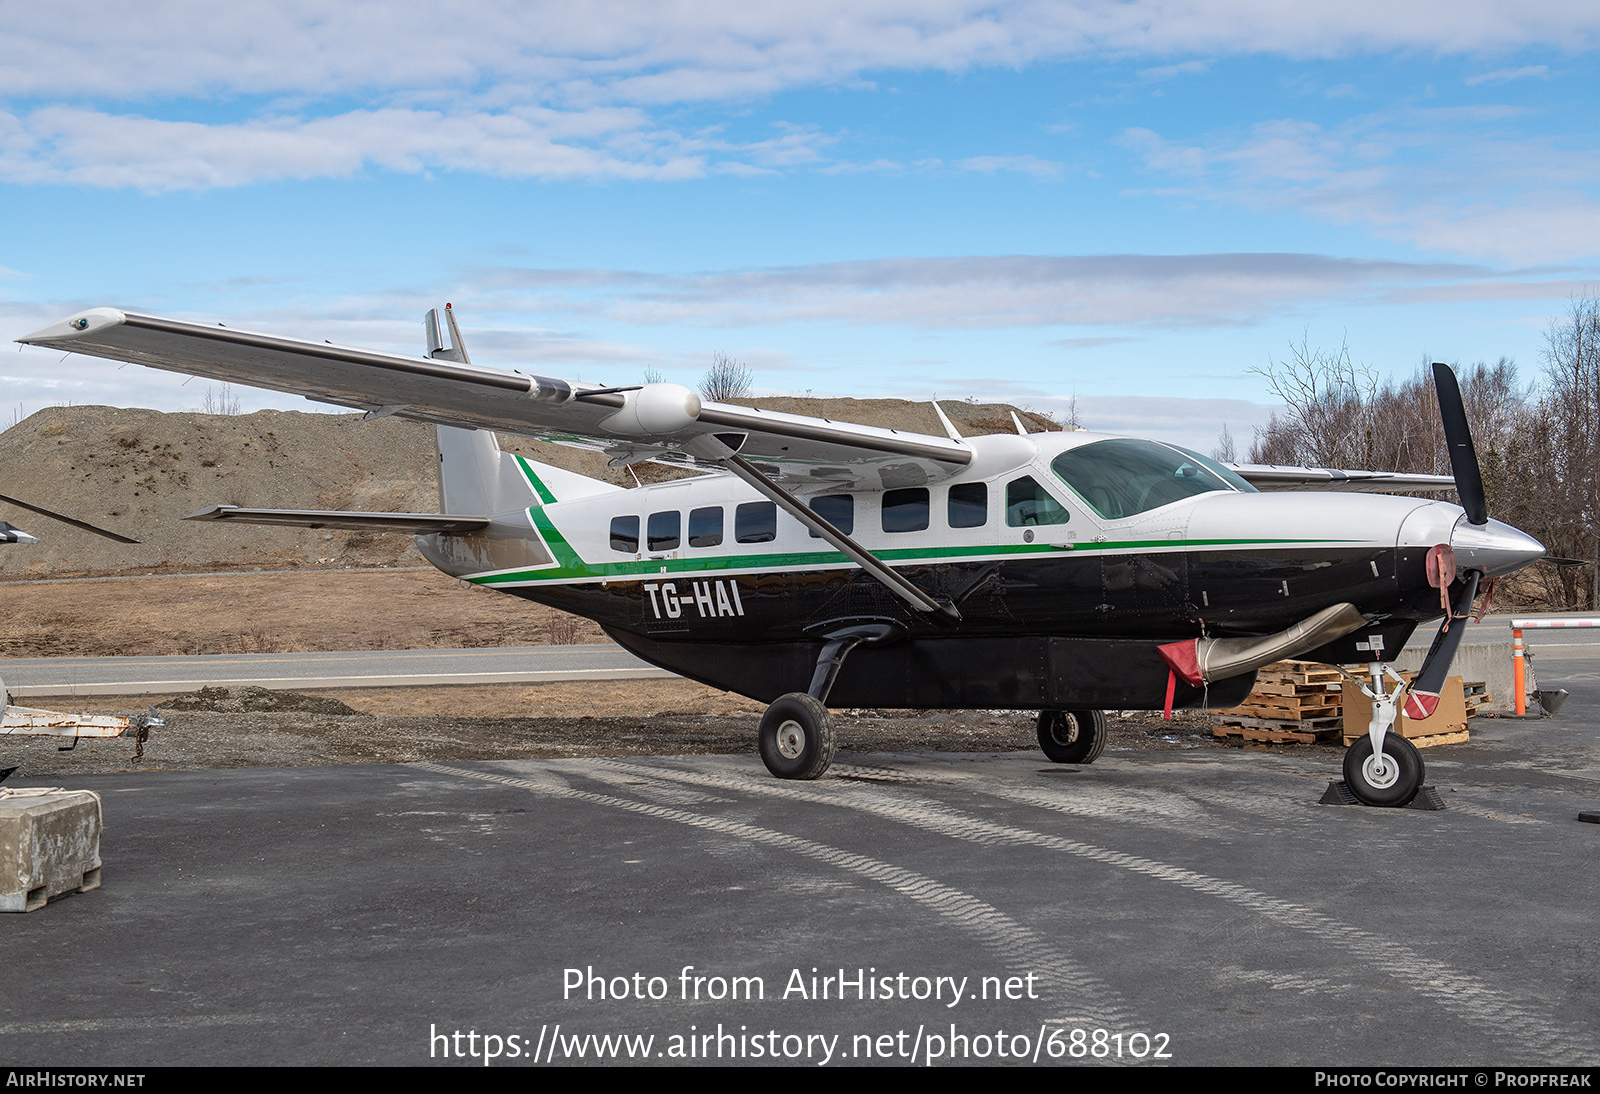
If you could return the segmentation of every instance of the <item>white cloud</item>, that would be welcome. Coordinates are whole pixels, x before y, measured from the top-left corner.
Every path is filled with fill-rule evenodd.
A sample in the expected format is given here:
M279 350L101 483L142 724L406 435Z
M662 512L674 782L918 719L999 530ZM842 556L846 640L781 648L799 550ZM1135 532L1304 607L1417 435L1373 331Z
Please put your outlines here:
M672 276L620 271L491 268L470 275L475 298L498 310L548 314L560 312L627 324L734 326L819 322L940 329L1071 326L1125 326L1172 329L1248 325L1333 300L1385 304L1398 293L1446 292L1461 286L1493 284L1502 298L1521 298L1527 282L1478 266L1350 260L1298 254L1212 254L1208 255L994 256L882 259Z
M1197 199L1261 208L1293 208L1339 224L1361 224L1378 233L1428 250L1479 259L1528 264L1566 261L1600 253L1600 150L1589 137L1561 140L1527 134L1519 127L1528 120L1521 110L1493 105L1467 108L1406 108L1360 116L1331 127L1296 119L1277 119L1196 139L1170 140L1148 129L1125 130L1120 142L1140 156L1149 168L1183 180L1176 192Z
M1547 78L1549 74L1548 66L1543 65L1507 68L1467 78L1464 82L1467 86L1475 86L1483 84L1498 84L1526 78Z
M1493 0L1438 0L1402 5L1359 0L1333 5L1295 5L1269 0L822 0L804 4L752 4L745 0L587 0L459 0L446 7L414 0L329 5L322 0L176 0L136 5L62 0L9 13L1 34L0 92L10 112L0 117L0 156L7 181L168 190L240 185L267 179L344 177L363 170L460 170L527 178L676 179L716 172L757 173L805 164L840 170L819 155L830 139L803 130L727 147L704 135L678 133L664 112L687 104L745 102L801 87L863 88L880 72L962 71L987 66L1017 67L1082 58L1158 58L1167 63L1142 70L1152 80L1204 71L1213 57L1272 53L1292 57L1332 57L1370 51L1503 52L1531 46L1580 51L1600 42L1600 9L1588 0L1509 5ZM1056 169L1048 160L996 154L962 161L968 170L1019 170L1049 178ZM1523 78L1532 69L1507 69L1474 79Z
M457 0L447 7L415 0L329 5L319 0L258 0L224 4L195 0L112 6L93 0L59 0L8 15L0 94L29 96L318 95L433 87L465 89L510 79L631 102L679 102L764 94L783 87L857 79L875 69L962 69L977 65L1012 65L1098 53L1150 56L1276 53L1297 57L1331 57L1357 51L1416 50L1437 53L1501 51L1533 46L1584 50L1600 37L1600 12L1587 0L1550 0L1517 6L1494 0L1433 0L1397 5L1387 0L1349 0L1337 5L1297 5L1268 0L815 0L806 4L752 4L744 0L590 0L582 4L544 0Z
M355 111L324 118L281 116L223 125L116 115L54 105L21 117L0 113L0 180L19 183L55 183L161 191L233 186L265 180L349 177L370 169L400 172L465 171L505 177L549 179L682 179L705 175L712 165L789 165L814 162L832 138L809 127L783 127L770 139L741 142L651 128L643 115L631 109L597 108L573 114L528 108L512 112L451 114L438 111L393 108Z
M1143 69L1137 73L1140 78L1151 82L1173 79L1183 76L1204 74L1211 68L1207 61L1191 60L1172 64Z
M956 166L963 170L989 174L1004 172L1025 174L1038 178L1054 179L1060 177L1064 170L1061 164L1030 155L1014 155L1010 156L986 156L970 157L957 161Z
M1266 425L1274 406L1241 399L1197 398L1123 395L1113 396L1076 396L1076 409L1085 428L1097 431L1133 435L1168 441L1208 454L1218 445L1222 428L1226 426L1233 438L1241 458L1248 451L1256 429ZM1042 409L1058 409L1063 401L1058 398L1038 400Z

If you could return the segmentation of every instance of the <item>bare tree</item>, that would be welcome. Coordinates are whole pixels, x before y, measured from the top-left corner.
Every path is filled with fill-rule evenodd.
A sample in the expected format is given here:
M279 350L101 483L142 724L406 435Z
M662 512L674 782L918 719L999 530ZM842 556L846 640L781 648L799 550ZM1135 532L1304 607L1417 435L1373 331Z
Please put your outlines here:
M1234 439L1225 422L1224 423L1216 446L1211 453L1212 458L1224 463L1231 463L1236 461L1237 457Z
M661 370L654 366L647 366L643 372L643 383L648 384L659 383L663 381L664 376Z
M1266 426L1258 430L1251 452L1251 462L1332 467L1375 467L1371 451L1378 378L1370 368L1354 365L1346 343L1333 353L1310 347L1307 334L1298 345L1291 343L1289 360L1269 362L1268 367L1251 370L1265 379L1270 391L1286 405L1285 413L1272 413Z
M1537 454L1550 461L1542 470L1548 485L1546 509L1550 519L1546 542L1554 555L1591 560L1589 606L1600 606L1600 453L1600 298L1591 295L1571 300L1567 316L1551 324L1546 333L1544 394L1540 407L1544 437L1535 439L1542 450ZM1576 593L1577 573L1564 573L1569 593Z
M207 414L224 415L238 415L241 410L240 399L232 393L231 386L226 382L219 385L208 385L202 402L202 411Z
M748 396L752 385L753 377L752 371L741 362L719 351L714 353L712 366L701 378L700 393L711 401L723 402Z

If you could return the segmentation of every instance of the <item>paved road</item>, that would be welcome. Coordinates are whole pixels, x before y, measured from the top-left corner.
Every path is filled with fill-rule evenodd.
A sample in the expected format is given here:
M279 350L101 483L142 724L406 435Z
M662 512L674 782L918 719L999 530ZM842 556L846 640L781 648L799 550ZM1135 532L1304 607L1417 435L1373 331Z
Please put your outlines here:
M254 654L151 657L0 659L0 676L14 696L161 694L193 690L206 685L255 685L279 689L536 682L621 679L671 676L613 645L277 654ZM1538 657L1540 682L1556 683L1570 678L1600 680L1600 630L1529 630L1525 640ZM1508 641L1510 616L1494 616L1469 628L1466 644ZM1434 634L1431 627L1415 635L1411 644L1426 647ZM1593 669L1553 664L1568 661L1596 661Z
M166 694L194 690L207 685L255 685L275 689L341 688L630 679L671 676L613 645L570 646L148 657L0 659L0 676L14 696Z

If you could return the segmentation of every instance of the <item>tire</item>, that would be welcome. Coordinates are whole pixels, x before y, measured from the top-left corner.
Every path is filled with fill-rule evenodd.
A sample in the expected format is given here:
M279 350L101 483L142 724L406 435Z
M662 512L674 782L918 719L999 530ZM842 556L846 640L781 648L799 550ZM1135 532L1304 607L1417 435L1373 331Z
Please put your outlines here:
M805 693L788 693L774 702L763 716L759 731L759 747L762 760L770 772L777 778L811 780L819 778L830 766L835 752L835 727L830 713L822 703Z
M1104 712L1097 710L1044 710L1039 713L1037 728L1038 742L1046 757L1057 763L1086 764L1094 762L1103 751L1108 734Z
M1348 748L1343 761L1343 772L1346 785L1354 796L1365 805L1385 807L1402 807L1410 803L1422 788L1425 777L1425 767L1417 748L1397 733L1391 732L1385 735L1383 750L1390 770L1384 775L1376 774L1370 736L1363 735Z

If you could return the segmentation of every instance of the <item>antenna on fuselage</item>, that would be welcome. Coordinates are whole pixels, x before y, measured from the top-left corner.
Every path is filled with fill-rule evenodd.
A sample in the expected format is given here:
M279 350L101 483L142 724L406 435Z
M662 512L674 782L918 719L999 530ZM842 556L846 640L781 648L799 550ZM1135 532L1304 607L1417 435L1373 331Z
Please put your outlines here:
M934 399L932 406L948 437L959 442L963 438L951 420Z
M1012 420L1019 435L1027 435L1028 431L1014 410L1009 412Z

